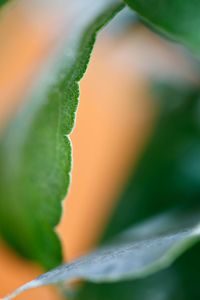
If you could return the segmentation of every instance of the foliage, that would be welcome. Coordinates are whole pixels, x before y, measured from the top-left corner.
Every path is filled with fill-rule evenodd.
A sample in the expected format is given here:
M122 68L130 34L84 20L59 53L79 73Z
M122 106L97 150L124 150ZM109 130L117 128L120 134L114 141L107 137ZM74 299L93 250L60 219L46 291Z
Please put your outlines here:
M3 4L7 4L5 3L9 1L5 0L0 0L0 6L5 5Z
M155 84L153 89L158 109L157 119L152 136L119 200L116 208L108 225L102 241L103 245L89 255L69 264L63 265L48 272L20 288L5 299L9 299L30 288L80 278L93 282L84 286L77 295L77 299L151 299L178 299L182 300L199 299L200 290L196 281L196 270L194 266L199 264L198 256L200 232L199 226L200 166L199 88L184 83L174 84ZM1 140L0 151L0 229L5 238L22 254L39 262L48 269L61 263L61 253L60 244L54 230L59 221L61 213L61 201L66 194L70 179L71 161L71 147L67 135L72 131L78 100L78 82L85 71L95 39L96 32L124 6L122 2L115 0L101 0L84 23L72 28L65 51L69 54L64 65L62 59L53 80L43 79L23 109L5 132ZM160 0L125 0L127 4L138 13L145 22L174 40L185 45L195 53L200 55L200 37L197 29L200 25L199 12L200 5L198 1ZM178 257L189 248L192 248L180 258ZM89 0L83 0L87 3L94 4ZM189 280L190 274L194 280Z
M199 12L200 5L199 1L193 0L192 1L186 0L181 1L177 0L161 0L163 1L155 0L151 0L147 1L143 0L125 0L125 2L141 16L145 20L155 28L162 33L170 37L175 41L180 42L184 44L198 54L199 54L200 42L200 35L197 29L200 25L199 15L198 10Z
M34 89L31 96L25 103L23 108L5 131L1 139L0 146L0 230L5 239L20 253L28 258L36 260L47 269L54 267L62 262L62 258L60 242L54 230L61 217L62 202L67 192L70 182L71 160L71 145L68 137L73 127L78 102L79 92L78 82L85 72L95 39L96 33L123 5L117 1L101 0L85 18L79 20L67 37L67 44L59 63L52 66ZM82 10L78 7L74 13L75 17ZM54 71L53 77L49 78L49 72ZM86 0L85 5L91 4L91 0Z
M191 212L186 214L182 214L176 212L163 215L134 227L122 233L110 242L92 253L69 264L65 264L42 275L21 287L12 294L6 298L8 300L31 288L36 287L63 282L67 282L77 278L82 278L92 282L113 282L122 281L126 279L133 279L142 278L169 266L176 258L195 243L200 240L200 226L198 222L200 215L195 212Z

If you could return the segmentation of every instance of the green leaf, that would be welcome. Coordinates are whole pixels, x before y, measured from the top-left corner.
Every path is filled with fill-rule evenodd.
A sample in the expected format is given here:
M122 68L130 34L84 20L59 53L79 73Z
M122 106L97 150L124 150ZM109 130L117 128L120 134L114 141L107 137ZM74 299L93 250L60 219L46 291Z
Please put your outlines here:
M200 24L199 12L200 8L200 2L197 0L157 0L125 0L126 3L139 14L142 18L162 32L176 41L180 42L184 44L190 48L199 55L200 53L200 30L199 32Z
M53 58L48 67L34 87L31 95L20 112L4 132L0 142L0 231L3 236L20 254L37 261L46 268L51 268L61 263L62 258L60 242L54 230L60 219L62 208L62 202L67 192L70 182L71 160L71 145L68 137L74 125L75 113L78 105L79 89L78 83L82 77L86 69L95 40L97 31L125 6L119 0L102 0L95 2L90 0L67 2L66 8L71 14L68 21L66 41L59 53L59 59Z
M167 267L181 254L188 248L195 243L200 240L200 213L192 212L185 214L174 212L150 220L132 228L124 232L110 242L92 253L73 262L56 268L40 276L36 279L28 283L21 287L12 294L4 299L7 300L11 299L20 293L31 288L63 282L65 283L77 278L82 278L94 282L112 282L121 281L130 278L141 278Z
M8 0L0 0L0 6L1 6L7 3L8 2L10 1Z

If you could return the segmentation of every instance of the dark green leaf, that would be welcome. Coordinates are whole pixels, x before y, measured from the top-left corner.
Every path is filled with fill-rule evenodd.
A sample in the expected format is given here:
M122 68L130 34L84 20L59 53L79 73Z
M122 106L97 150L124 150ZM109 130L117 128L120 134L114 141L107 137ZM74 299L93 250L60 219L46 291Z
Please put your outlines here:
M71 162L71 146L68 136L74 125L75 113L77 108L79 93L78 83L85 72L96 36L96 32L124 6L119 0L101 0L94 3L92 0L68 1L65 9L73 13L69 16L66 44L59 53L59 59L54 59L47 71L35 86L32 95L23 108L1 137L0 148L0 231L4 238L23 255L38 262L48 269L60 264L62 259L60 242L54 230L61 217L62 202L67 192L70 180Z
M0 6L1 6L7 3L9 0L0 0Z
M196 0L138 0L125 0L126 3L133 9L143 18L159 30L175 40L180 42L186 45L194 51L199 55L200 53L200 30L199 32L200 24L199 12L200 8L200 2Z

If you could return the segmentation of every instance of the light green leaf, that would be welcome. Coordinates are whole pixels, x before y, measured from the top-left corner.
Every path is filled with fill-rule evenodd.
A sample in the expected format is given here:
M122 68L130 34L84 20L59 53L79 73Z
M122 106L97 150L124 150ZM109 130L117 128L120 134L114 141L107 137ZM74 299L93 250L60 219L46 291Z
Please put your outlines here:
M200 2L197 0L148 0L125 0L126 3L139 14L142 18L162 32L176 41L180 42L186 45L198 54L200 54L200 20L199 16L200 6Z
M200 214L194 213L181 214L174 212L150 220L132 228L124 232L110 242L98 249L92 253L73 262L56 268L40 276L36 279L28 283L21 287L12 294L4 299L8 300L13 298L22 292L32 288L62 282L68 282L77 278L82 278L92 282L115 282L124 280L130 278L134 279L141 278L167 267L181 254L193 244L200 240Z
M46 268L51 268L61 263L62 258L60 242L54 230L60 219L62 208L62 202L67 192L70 182L71 160L71 145L68 137L74 125L75 113L77 108L79 93L78 83L82 77L86 69L96 36L96 32L112 18L124 6L119 0L102 0L98 1L86 0L82 1L67 1L66 8L70 13L67 29L67 37L64 44L50 63L48 67L34 87L30 97L18 115L4 132L0 142L0 231L4 238L21 254L40 263Z

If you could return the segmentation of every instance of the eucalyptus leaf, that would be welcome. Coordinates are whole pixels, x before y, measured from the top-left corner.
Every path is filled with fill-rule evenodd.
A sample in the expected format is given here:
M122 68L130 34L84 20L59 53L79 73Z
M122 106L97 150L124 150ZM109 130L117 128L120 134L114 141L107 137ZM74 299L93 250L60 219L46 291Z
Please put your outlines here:
M163 1L155 0L125 0L126 3L133 9L146 21L159 31L170 37L176 41L183 43L199 55L200 53L200 30L199 32L200 24L199 14L200 6L200 2L197 0L161 0Z
M3 299L8 300L13 298L22 292L32 288L52 284L56 284L62 282L69 282L74 279L78 278L85 279L92 282L115 282L124 280L130 278L135 279L144 277L167 267L179 256L190 247L200 240L200 213L192 212L185 214L181 214L178 212L174 212L150 220L132 228L122 233L105 245L90 254L71 263L60 266L40 276L36 279L28 283L21 287L12 294Z
M119 11L123 8L124 4L117 0L104 0L96 1L88 0L80 1L66 1L66 9L69 13L69 18L66 25L66 36L63 43L49 61L45 70L40 75L23 107L2 135L0 143L0 231L3 237L21 254L31 259L35 260L48 269L60 264L62 260L61 247L58 237L54 230L60 219L62 210L62 201L66 195L70 182L71 160L71 144L68 136L74 125L75 113L78 105L79 91L78 83L85 72L95 40L97 31L104 25Z

